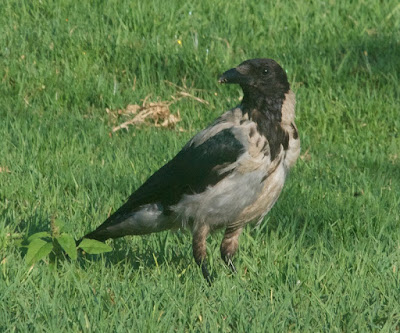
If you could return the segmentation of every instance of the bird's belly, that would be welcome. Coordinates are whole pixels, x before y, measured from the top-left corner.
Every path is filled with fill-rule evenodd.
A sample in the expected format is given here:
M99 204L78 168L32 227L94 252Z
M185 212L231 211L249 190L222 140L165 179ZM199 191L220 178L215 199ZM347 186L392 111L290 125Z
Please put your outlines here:
M239 224L243 224L259 219L258 223L260 223L262 219L269 211L273 206L279 197L285 182L287 171L282 164L277 167L277 169L264 181L262 190L257 199L245 208L242 212L235 223Z
M244 210L255 202L263 192L264 184L262 180L265 174L265 170L256 170L246 173L234 172L215 185L207 188L204 192L196 194L185 195L181 201L171 208L182 222L183 227L188 226L192 227L191 223L198 224L208 224L212 230L227 226L238 220Z

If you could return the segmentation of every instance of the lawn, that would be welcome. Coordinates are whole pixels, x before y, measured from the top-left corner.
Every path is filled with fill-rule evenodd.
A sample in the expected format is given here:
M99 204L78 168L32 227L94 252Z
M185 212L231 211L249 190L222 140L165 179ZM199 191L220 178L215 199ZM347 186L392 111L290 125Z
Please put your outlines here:
M400 6L397 0L333 1L180 1L46 1L10 0L0 2L0 329L5 332L315 332L400 331ZM256 57L274 58L284 67L297 97L297 123L302 144L301 156L291 173L280 198L259 228L247 227L241 238L239 252L235 259L239 274L232 275L219 257L220 232L214 234L207 240L211 271L216 275L215 283L209 288L192 258L190 233L179 231L109 241L114 251L99 255L88 255L50 265L47 259L29 267L25 260L26 249L18 247L18 240L39 231L47 231L52 218L63 221L67 232L77 238L96 227L157 169L174 156L191 137L223 112L239 103L241 92L238 86L217 85L218 74L247 59ZM117 112L132 104L151 103L169 103L170 113L182 119L174 127L153 126L151 122L112 132L113 128L130 118Z

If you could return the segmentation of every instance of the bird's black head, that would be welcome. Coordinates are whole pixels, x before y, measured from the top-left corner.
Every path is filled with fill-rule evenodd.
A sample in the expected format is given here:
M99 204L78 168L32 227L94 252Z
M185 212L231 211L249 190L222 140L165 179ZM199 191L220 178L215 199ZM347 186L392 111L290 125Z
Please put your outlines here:
M282 95L289 91L289 85L285 71L282 68L277 62L272 59L265 59L261 58L259 59L253 59L244 61L240 65L225 72L219 79L219 83L226 83L239 84L242 88L245 95L250 92L265 96Z

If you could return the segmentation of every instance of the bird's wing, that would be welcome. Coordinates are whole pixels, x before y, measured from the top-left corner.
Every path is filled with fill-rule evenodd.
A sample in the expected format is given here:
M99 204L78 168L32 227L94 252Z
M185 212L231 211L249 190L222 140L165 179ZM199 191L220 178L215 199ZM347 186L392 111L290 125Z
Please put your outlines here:
M133 212L142 206L151 203L160 203L164 210L164 214L169 214L169 207L177 203L181 199L184 194L188 194L199 193L203 191L209 186L216 184L230 173L228 166L238 160L241 155L246 151L245 145L233 130L233 125L225 122L218 121L192 138L176 156L152 175L149 179L130 196L126 203L122 206L101 225L98 229L103 229L121 222L125 216Z

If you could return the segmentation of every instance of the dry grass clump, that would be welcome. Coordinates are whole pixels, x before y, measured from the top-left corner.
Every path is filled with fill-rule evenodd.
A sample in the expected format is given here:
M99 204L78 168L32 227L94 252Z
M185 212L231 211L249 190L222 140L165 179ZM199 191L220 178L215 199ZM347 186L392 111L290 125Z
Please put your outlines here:
M129 119L112 128L112 133L122 129L127 129L131 126L144 124L150 126L169 128L175 128L177 123L181 121L179 109L175 114L171 113L170 108L171 105L183 98L190 98L204 104L208 104L208 102L189 93L186 86L182 87L177 86L167 81L168 84L173 85L178 88L179 91L168 101L150 102L148 100L150 96L146 97L141 105L135 104L128 104L125 109L111 110L107 108L106 111L110 116L113 123L117 123L120 118L129 118ZM179 130L184 131L180 127Z

